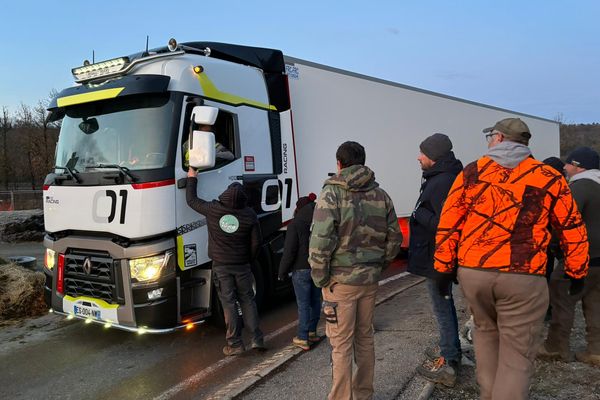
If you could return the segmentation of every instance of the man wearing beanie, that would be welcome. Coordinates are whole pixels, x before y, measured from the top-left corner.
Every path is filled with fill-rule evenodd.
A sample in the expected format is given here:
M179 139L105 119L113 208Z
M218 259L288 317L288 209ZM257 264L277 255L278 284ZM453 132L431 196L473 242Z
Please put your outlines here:
M208 254L212 261L212 273L214 285L222 305L225 319L227 344L223 349L223 353L228 356L241 354L245 349L241 334L242 329L238 320L238 309L235 301L240 303L244 325L250 332L252 339L251 348L261 351L265 349L263 334L259 327L259 321L253 288L254 279L251 269L251 264L258 254L261 242L261 234L257 216L253 209L247 206L247 198L240 183L234 182L220 195L218 200L207 201L197 197L197 171L190 167L188 173L186 196L187 203L193 209L206 217L208 232Z
M439 294L434 278L437 274L433 267L433 254L435 250L435 236L443 204L450 188L463 167L452 151L452 144L447 135L437 133L423 140L420 146L420 153L417 158L422 168L422 183L418 200L410 219L410 237L408 261L408 271L427 278L427 284L439 332L439 346L425 350L427 360L417 367L417 371L426 378L431 381L449 386L454 386L462 354L459 337L456 310L452 296L445 298ZM448 292L451 293L452 282L448 282Z
M544 357L560 358L566 361L572 360L569 341L574 319L575 307L578 301L581 300L586 326L587 351L576 353L576 360L600 366L600 169L600 157L596 151L588 147L579 147L568 156L564 169L569 179L569 185L578 208L581 213L588 233L589 249L589 271L580 293L569 293L569 279L565 278L564 265L561 259L552 275L549 286L550 292L550 299L553 312L547 338L538 355Z
M439 272L438 281L440 294L450 297L449 285L456 273L462 291L473 314L475 328L473 334L476 363L476 373L482 399L500 399L523 400L529 398L529 390L538 340L548 306L548 289L545 277L546 251L551 236L548 228L549 222L558 235L565 256L564 271L572 280L570 287L575 290L588 270L588 244L586 230L566 181L562 175L551 167L533 158L528 145L531 134L527 125L520 118L506 118L483 130L488 143L487 154L466 166L453 183L443 207L437 232L434 268Z

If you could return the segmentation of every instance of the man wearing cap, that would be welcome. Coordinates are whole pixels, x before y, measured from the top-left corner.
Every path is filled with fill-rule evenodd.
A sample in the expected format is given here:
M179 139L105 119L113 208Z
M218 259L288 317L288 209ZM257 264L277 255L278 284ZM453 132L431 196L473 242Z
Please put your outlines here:
M417 158L423 172L419 198L410 219L410 238L408 258L408 272L428 278L427 284L440 336L438 348L426 349L425 353L427 358L424 364L417 367L417 371L429 380L449 386L454 386L461 357L461 349L458 331L458 322L454 302L451 296L447 299L439 295L434 277L438 274L433 267L433 254L435 250L435 236L443 204L450 188L456 177L461 171L463 167L461 162L455 158L452 148L452 143L448 136L437 132L425 139L420 145L420 153ZM448 282L448 293L451 293L452 282Z
M520 118L506 118L485 130L489 150L486 155L465 167L453 183L443 208L436 237L436 251L434 257L434 268L440 273L438 280L440 294L449 296L448 287L456 271L461 288L472 312L475 324L474 339L477 378L480 388L481 399L527 399L536 351L536 345L548 305L548 290L545 278L546 249L551 237L548 227L549 221L558 234L565 255L564 264L565 272L573 281L573 287L588 273L588 245L586 229L564 177L551 167L533 158L528 145L531 135L528 127Z
M568 156L564 169L569 179L569 185L578 208L581 213L587 230L589 243L589 270L584 286L582 281L575 291L569 292L570 281L565 277L564 265L561 259L551 277L550 284L550 299L553 311L547 338L538 355L544 357L560 358L565 361L571 361L571 354L569 340L573 324L576 304L581 299L586 326L587 350L575 354L577 360L600 366L600 169L600 157L596 151L588 147L581 147L576 149Z

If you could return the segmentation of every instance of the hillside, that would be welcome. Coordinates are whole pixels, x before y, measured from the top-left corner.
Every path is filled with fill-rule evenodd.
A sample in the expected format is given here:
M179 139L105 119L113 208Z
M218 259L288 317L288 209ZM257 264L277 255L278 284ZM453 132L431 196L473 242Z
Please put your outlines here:
M600 123L595 123L591 124L560 124L560 144L561 158L564 159L574 148L581 146L588 146L600 152Z

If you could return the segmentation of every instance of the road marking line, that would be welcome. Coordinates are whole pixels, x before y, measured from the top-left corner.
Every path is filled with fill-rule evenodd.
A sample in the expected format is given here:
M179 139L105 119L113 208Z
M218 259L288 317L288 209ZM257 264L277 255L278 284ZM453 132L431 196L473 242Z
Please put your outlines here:
M237 360L237 356L222 358L214 364L200 371L155 397L154 400L166 400L171 398L177 394L198 383L217 370L226 366ZM226 390L232 388L234 381L237 385L245 379L249 379L252 375L258 376L258 379L262 378L261 374L257 372L258 366L262 369L275 361L282 359L286 359L302 351L296 347L291 345L284 348L279 352L262 362L256 367L245 373L223 388L212 394L209 398L218 398L214 395L224 395ZM296 320L272 332L265 336L265 341L269 341L288 330L296 327L299 321ZM404 272L379 281L379 286L381 286L411 274L407 272ZM388 298L398 293L393 293L376 303L379 304ZM246 390L249 387L245 387L236 395ZM297 348L297 352L291 352ZM415 286L411 284L409 287ZM406 290L408 287L401 290Z
M237 356L227 357L220 360L214 364L200 371L162 393L158 396L153 399L155 400L165 400L170 398L203 380L209 375L217 370L226 366L237 360ZM295 327L299 322L296 320L272 332L265 336L265 341L269 341L286 331Z
M402 273L395 275L385 279L378 282L379 286L381 286L388 283L401 278L411 274L408 272L402 272Z

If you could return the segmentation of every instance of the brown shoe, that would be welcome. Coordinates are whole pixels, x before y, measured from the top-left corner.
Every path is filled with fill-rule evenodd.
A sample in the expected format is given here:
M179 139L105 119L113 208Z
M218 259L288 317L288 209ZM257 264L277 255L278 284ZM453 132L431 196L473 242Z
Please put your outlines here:
M583 351L585 352L576 352L575 357L578 361L597 366L600 366L600 354L593 354L587 351Z
M439 383L449 387L455 386L457 375L457 368L456 364L452 365L446 361L444 357L439 357L435 360L426 360L423 364L418 366L416 370L421 375L428 380L435 383Z
M224 355L229 356L233 356L237 355L242 354L245 350L244 346L240 346L234 347L228 345L224 347L223 350Z
M324 336L320 336L316 333L318 332L309 332L308 335L308 341L311 343L318 343L324 339L326 337Z
M310 345L309 340L304 340L297 337L294 337L292 342L295 346L300 348L305 351L311 350L309 349L311 348Z

